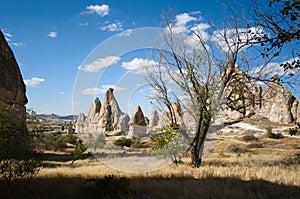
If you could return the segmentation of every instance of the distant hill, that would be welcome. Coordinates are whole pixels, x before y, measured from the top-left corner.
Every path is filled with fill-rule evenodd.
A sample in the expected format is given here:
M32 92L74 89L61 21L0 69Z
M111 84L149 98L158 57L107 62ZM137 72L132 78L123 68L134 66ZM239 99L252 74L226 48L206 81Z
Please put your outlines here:
M75 119L79 116L75 115L70 115L62 116L54 114L39 114L39 117L46 120L66 120L70 121L77 120Z

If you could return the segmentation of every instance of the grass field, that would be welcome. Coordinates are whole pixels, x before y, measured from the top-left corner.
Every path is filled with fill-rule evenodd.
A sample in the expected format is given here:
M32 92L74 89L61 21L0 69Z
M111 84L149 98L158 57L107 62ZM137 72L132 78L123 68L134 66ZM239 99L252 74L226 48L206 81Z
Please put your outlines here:
M66 151L44 151L48 158L38 175L26 182L14 184L13 198L273 198L300 198L300 141L299 137L286 136L282 139L269 139L262 133L256 133L255 139L245 138L245 135L252 135L256 132L240 129L239 133L228 132L223 134L210 152L206 155L200 168L192 168L189 157L182 158L183 163L177 165L172 164L160 170L144 173L127 173L111 169L91 157L76 161L72 164L72 155ZM8 195L5 182L0 180L0 198L7 198Z

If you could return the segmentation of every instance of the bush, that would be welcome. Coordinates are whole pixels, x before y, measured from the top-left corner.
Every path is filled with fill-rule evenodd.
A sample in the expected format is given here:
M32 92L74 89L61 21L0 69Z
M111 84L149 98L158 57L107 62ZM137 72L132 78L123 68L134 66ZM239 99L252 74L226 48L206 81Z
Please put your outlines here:
M244 135L242 139L245 141L256 141L259 139L253 135L245 135L245 137Z
M43 141L45 145L46 149L54 149L55 151L65 149L67 147L66 140L65 136L61 135L61 133L59 132L55 132L53 133L44 133L42 136Z
M79 141L78 139L75 145L74 152L73 151L74 158L72 162L73 164L76 160L80 159L83 159L87 156L84 153L87 149L85 145L83 144L82 140L79 139Z
M132 143L132 139L127 139L124 137L120 138L118 140L114 141L114 145L119 146L121 146L123 149L124 146L129 147L130 147Z
M268 138L275 139L281 139L285 137L280 133L272 133L272 127L271 126L267 126L266 129L267 134L266 134Z
M65 137L65 142L75 145L77 142L77 137L74 135L70 134Z
M266 137L273 139L282 139L285 137L280 133L270 133L266 135L268 136Z
M300 132L300 127L298 126L293 128L289 128L289 133L292 136L295 135ZM299 124L298 124L299 125Z
M239 147L241 146L233 144L231 146L230 144L230 148L229 146L231 152L239 154L241 153L245 153L246 151L247 150Z
M264 146L260 143L252 143L247 146L250 148L264 148Z

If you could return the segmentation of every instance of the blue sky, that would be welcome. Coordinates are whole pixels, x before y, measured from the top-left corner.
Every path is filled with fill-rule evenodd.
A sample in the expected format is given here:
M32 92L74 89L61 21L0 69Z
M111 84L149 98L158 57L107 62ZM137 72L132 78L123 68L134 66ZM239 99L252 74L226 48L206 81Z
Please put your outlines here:
M109 54L110 50L109 46L99 50L105 43L111 37L118 37L125 37L137 29L160 26L162 12L172 8L175 15L179 16L177 23L185 23L191 21L202 23L212 22L219 28L223 21L222 13L226 8L225 1L174 0L170 1L162 0L143 1L139 0L112 0L108 1L88 0L2 0L0 10L0 26L13 50L20 67L23 77L27 86L28 107L32 108L39 113L53 113L64 115L88 111L89 106L95 96L99 96L100 100L104 99L102 92L110 85L116 85L118 81L123 84L116 87L115 92L122 110L132 113L133 109L141 102L145 106L149 106L145 96L134 98L137 92L144 93L147 88L143 86L144 82L139 76L132 76L126 72L133 71L134 63L147 60L147 55L149 51L144 49L127 51L117 56ZM80 101L81 105L73 98L74 90L78 89L78 82L93 82L80 91L83 97ZM229 1L238 13L243 6L247 10L251 5L250 1ZM111 63L109 68L99 70L91 65L98 60L98 64ZM128 99L117 92L129 95L123 85L136 85L136 91L132 88ZM96 51L97 56L102 53L102 57L92 57ZM149 107L142 107L147 112L151 111ZM116 45L111 48L120 48ZM74 103L77 108L74 110Z

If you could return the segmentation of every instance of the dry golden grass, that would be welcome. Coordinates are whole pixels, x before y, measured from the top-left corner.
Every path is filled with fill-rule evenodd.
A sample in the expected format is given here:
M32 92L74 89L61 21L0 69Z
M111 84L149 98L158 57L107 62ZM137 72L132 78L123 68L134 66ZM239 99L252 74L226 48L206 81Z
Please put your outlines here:
M218 141L218 142L210 153L206 155L200 168L192 168L189 157L182 158L183 163L178 165L172 164L160 170L144 173L126 173L109 168L91 157L84 160L78 160L71 164L73 158L68 151L62 152L44 151L49 155L48 160L44 162L45 166L36 177L26 184L15 184L14 198L115 198L114 191L118 192L118 186L114 189L103 190L93 182L85 183L87 179L103 179L104 176L112 175L128 178L130 183L125 193L118 195L118 198L299 198L300 194L300 158L294 154L300 154L300 139L286 136L284 139L275 140L268 138L264 135L258 136L258 140L252 141L245 141L240 138L244 133L240 133L238 138L226 137L224 134L224 139ZM3 180L0 180L0 198L7 198L6 186ZM241 153L232 152L231 147L234 144L245 150ZM254 142L261 144L264 148L249 148L249 145ZM244 135L249 134L249 131L245 131ZM231 135L230 131L227 135Z

